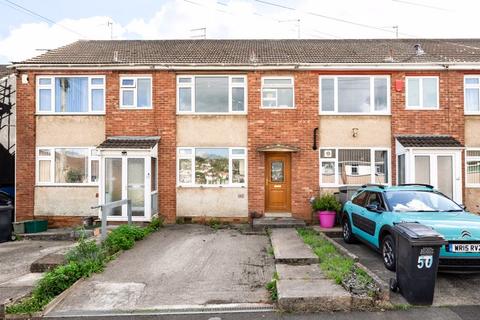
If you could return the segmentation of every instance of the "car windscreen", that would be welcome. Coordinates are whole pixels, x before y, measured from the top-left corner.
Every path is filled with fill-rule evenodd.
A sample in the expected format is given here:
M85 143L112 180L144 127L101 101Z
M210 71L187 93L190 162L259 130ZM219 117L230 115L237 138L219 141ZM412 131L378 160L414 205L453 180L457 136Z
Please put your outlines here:
M434 212L441 211L445 212L464 211L461 207L450 199L439 193L430 191L401 190L403 191L389 191L385 192L385 198L389 207L392 211L403 212Z

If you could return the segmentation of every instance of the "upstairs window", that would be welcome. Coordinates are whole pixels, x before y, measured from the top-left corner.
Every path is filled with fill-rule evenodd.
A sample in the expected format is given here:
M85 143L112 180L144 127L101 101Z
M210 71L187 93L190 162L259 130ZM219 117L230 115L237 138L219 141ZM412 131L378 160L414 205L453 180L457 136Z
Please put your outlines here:
M406 109L439 109L439 77L406 77Z
M36 90L36 105L38 113L53 113L68 114L91 113L98 113L103 114L105 110L105 76L58 76L54 77L50 76L41 76L37 77Z
M129 109L152 108L152 77L129 77L125 76L120 78L120 108Z
M319 100L321 113L329 114L388 114L390 110L390 78L387 76L320 76L320 96Z
M464 81L464 108L465 114L480 114L480 76L465 76Z
M291 77L263 77L262 80L262 108L294 108L294 79Z
M184 113L215 114L230 113L234 114L237 113L244 114L246 111L246 102L247 98L246 85L246 76L219 76L213 75L205 76L201 76L179 76L177 79L177 113Z

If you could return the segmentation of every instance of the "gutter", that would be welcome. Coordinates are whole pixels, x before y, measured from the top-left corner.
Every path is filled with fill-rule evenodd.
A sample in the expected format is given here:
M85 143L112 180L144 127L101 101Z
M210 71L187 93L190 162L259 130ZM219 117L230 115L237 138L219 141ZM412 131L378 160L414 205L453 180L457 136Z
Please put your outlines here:
M117 63L99 64L30 64L18 63L7 67L18 70L62 70L66 69L75 70L361 70L444 70L448 69L453 70L480 70L480 63L377 63L346 63L348 64L336 63L308 64L121 64Z

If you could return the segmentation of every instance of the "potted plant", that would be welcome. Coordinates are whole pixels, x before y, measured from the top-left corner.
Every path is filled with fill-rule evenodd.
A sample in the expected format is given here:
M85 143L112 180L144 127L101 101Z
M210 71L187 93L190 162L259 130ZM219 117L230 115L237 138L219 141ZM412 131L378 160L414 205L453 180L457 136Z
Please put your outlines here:
M317 213L320 224L321 227L326 228L332 228L335 224L336 214L341 210L341 204L337 200L333 194L324 194L314 198L312 202L312 207L313 211Z

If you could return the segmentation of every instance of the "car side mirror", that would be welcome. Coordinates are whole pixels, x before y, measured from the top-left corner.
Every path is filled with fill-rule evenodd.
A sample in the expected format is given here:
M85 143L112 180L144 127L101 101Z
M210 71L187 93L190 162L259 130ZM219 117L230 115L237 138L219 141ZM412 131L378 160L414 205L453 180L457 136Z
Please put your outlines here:
M373 204L370 205L367 205L366 208L368 211L380 213L384 211L378 206Z
M465 212L467 209L466 205L462 204L460 206Z

